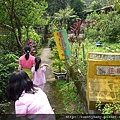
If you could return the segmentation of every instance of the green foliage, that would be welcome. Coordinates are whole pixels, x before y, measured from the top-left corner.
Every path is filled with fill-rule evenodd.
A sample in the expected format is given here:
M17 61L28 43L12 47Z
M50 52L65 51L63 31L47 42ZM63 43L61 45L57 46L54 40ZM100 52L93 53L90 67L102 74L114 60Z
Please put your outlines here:
M6 64L10 64L14 62L16 63L18 60L18 56L17 56L14 54L6 54L4 58L5 61L3 62Z
M33 40L34 44L34 46L39 46L40 48L41 44L42 35L38 35L32 27L31 28L30 26L28 35L31 40ZM22 45L24 46L26 44L27 36L26 37L27 32L24 26L22 29L22 39L23 37Z
M56 80L56 85L59 89L59 91L62 95L63 101L63 103L65 107L66 112L70 114L72 113L73 115L73 113L77 114L78 113L79 114L83 112L80 110L82 110L79 98L75 96L77 96L76 92L77 94L76 88L73 82L71 82L67 83L66 81L62 80L58 80L57 82Z
M102 8L102 7L101 3L94 1L91 3L91 7L90 5L91 10L95 10L101 8Z
M65 72L65 67L64 69L65 63L66 62L59 59L55 59L53 63L52 61L52 67L53 67L55 72L60 72L58 73Z
M74 19L78 16L76 16L74 10L68 7L65 9L61 9L56 13L54 13L53 18L54 24L56 24L57 28L60 29L67 29L68 27L68 21L72 19Z
M87 3L87 8L90 10L94 10L102 8L106 6L109 6L114 4L115 0L88 0L90 1L86 0L87 1L86 5Z
M115 0L114 5L115 10L119 12L120 10L120 0Z
M82 10L83 11L85 7L85 2L82 0L63 0L65 1L61 0L46 0L49 6L48 5L47 11L52 17L53 15L53 14L57 12L61 9L66 9L69 5L70 8L74 9L77 14L77 15L81 17L83 15L82 12L83 14Z
M99 32L96 30L98 29L88 29L87 33L88 32L87 34L88 38L92 38L92 40L96 40L97 36L98 38ZM98 39L97 38L97 40L98 40Z
M51 49L52 51L53 49L56 45L54 38L55 37L51 37L50 39L49 37L48 44L48 45Z
M85 2L84 4L83 0L69 0L71 1L66 0L62 1L64 0L47 0L49 6L48 7L47 11L50 15L51 13L52 18L51 16L51 20L49 24L49 31L53 34L54 31L57 30L62 29L64 28L68 30L70 26L73 22L74 21L77 19L79 19L79 17L84 15L83 12L84 6L85 8Z
M33 44L34 51L34 55L38 55L37 54L39 50L42 46L42 41L41 43L42 39L42 34L38 35L35 31L35 30L30 27L28 37L29 35L29 39L31 39L33 41L34 45ZM26 31L23 27L22 32L23 39L22 43L23 47L26 45L27 41Z
M57 49L53 49L52 52L53 56L52 57L53 61L55 59L59 59L59 55Z
M1 83L0 90L0 103L4 101L5 99L4 95L6 87L7 86L10 75L10 74L18 68L18 56L17 56L13 54L8 54L1 56L0 61L0 85Z
M17 46L17 44L14 37L12 33L8 32L6 35L5 32L3 36L0 36L0 48L1 52L0 50L2 56L3 52L4 54L13 53L19 55L17 54L22 51L19 51L19 48Z
M92 25L88 27L87 26L87 31L85 31L85 36L89 39L93 39L95 41L101 40L102 41L111 42L115 43L116 42L120 42L119 38L120 32L120 22L119 17L120 19L120 14L118 14L118 13L114 11L115 12L109 12L108 14L100 13L102 14L93 13L87 17L86 21L90 19L93 20L94 24L95 25Z
M78 16L82 19L84 16L84 10L86 6L85 2L83 1L85 0L71 0L71 4L70 4L72 9L74 9L74 10L77 15Z
M64 0L46 0L48 4L47 12L52 16L55 12L57 12L61 9L65 9L69 4L70 1L66 0L62 1Z
M9 109L9 104L10 106L9 101L8 103L4 103L0 106L1 110L0 108L0 114L6 114L6 110ZM0 120L7 119L8 118L7 114L6 116L1 116L4 117Z
M49 18L45 13L47 11L45 11L48 6L47 2L44 1L46 0L39 0L39 2L35 2L32 0L19 1L17 0L11 1L7 2L9 1L4 2L4 0L1 0L0 5L1 10L0 13L2 17L0 17L0 23L2 27L7 29L8 30L13 33L15 40L16 38L16 42L20 48L21 46L22 48L22 28L25 27L27 32L26 36L28 37L29 29L29 27L34 26L39 26L41 25L42 27L47 24L48 24Z
M55 49L53 49L52 52L53 55L52 60L53 60L52 65L54 71L57 72L62 73L60 72L65 72L66 71L65 68L65 61L59 59L59 55L57 50Z

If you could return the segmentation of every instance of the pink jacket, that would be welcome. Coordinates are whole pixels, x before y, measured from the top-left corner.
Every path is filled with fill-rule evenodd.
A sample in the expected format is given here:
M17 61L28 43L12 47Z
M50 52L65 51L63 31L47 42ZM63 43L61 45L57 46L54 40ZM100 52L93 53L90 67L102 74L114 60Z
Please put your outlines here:
M35 57L31 55L30 55L28 60L25 59L25 54L19 58L19 66L20 64L22 68L27 68L31 69L33 66L34 63L35 65Z

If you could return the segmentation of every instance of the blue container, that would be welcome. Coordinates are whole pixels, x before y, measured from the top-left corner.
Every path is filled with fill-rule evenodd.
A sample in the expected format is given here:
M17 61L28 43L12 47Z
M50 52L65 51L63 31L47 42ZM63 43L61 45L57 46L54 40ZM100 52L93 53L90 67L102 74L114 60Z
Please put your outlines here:
M102 44L101 40L100 42L99 40L96 44L97 47L100 47Z

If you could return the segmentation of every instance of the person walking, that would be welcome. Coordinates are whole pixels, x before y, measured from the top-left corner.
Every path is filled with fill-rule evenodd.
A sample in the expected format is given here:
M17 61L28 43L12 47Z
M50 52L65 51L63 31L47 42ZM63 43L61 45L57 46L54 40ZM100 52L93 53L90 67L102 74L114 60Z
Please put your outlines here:
M24 120L23 118L27 117L31 120L55 120L55 118L53 110L46 95L39 87L35 86L28 76L29 75L25 72L21 70L16 70L18 71L15 71L11 74L8 85L7 86L5 93L5 95L8 100L8 101L12 101L11 100L15 102L15 113L17 117L20 117L20 120ZM46 119L47 118L49 119Z
M25 45L30 46L31 50L30 54L31 52L31 56L32 54L34 57L35 53L35 47L34 49L35 45L33 41L34 40L29 39L27 40L27 44Z
M42 64L41 59L42 58L36 57L35 60L35 64L34 68L33 66L31 70L32 74L32 78L33 84L37 85L37 86L43 90L44 89L44 85L46 82L46 78L45 73L46 69L48 66L48 64Z
M31 50L30 46L25 46L24 48L25 54L20 57L19 59L19 63L18 70L22 70L26 72L30 78L31 80L32 76L31 69L34 65L35 63L35 57L34 56L30 54Z

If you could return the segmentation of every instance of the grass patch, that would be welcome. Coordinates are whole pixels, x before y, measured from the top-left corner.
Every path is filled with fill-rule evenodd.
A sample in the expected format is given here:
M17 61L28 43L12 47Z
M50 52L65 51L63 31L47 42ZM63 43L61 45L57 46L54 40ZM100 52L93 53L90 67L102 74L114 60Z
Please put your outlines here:
M64 106L64 110L65 110L67 114L81 114L82 113L82 109L80 101L78 97L75 97L78 95L76 94L77 92L76 88L73 82L71 80L68 84L65 80L57 80L56 83L57 88L58 88L60 93L62 96Z

